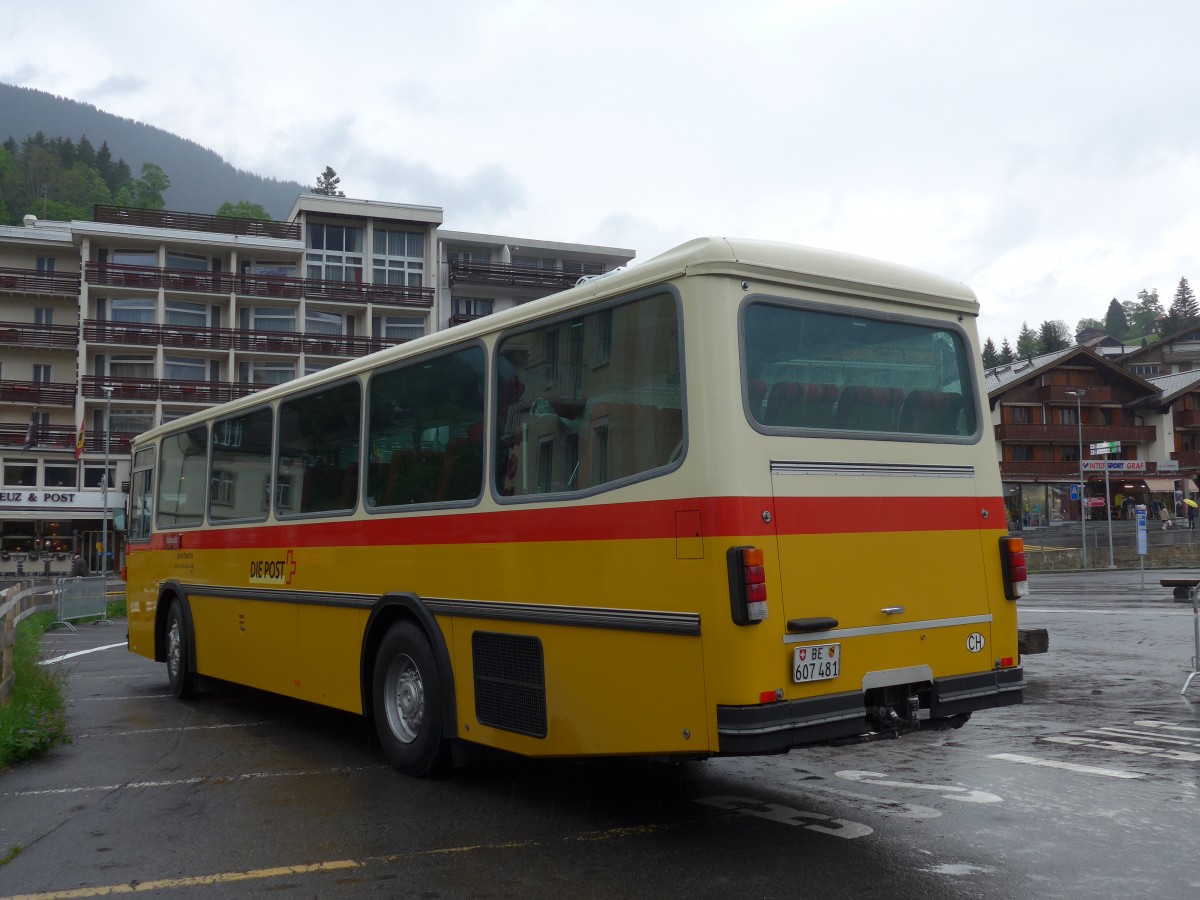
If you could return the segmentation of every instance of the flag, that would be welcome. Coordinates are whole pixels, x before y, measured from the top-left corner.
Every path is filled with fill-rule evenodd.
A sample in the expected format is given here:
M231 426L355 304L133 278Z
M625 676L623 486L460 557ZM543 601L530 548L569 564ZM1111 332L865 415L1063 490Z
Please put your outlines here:
M22 450L30 450L36 443L37 433L36 423L37 417L37 413L31 413L31 419L29 424L25 441Z
M75 459L79 460L83 453L85 445L85 428L86 416L80 424L75 445Z

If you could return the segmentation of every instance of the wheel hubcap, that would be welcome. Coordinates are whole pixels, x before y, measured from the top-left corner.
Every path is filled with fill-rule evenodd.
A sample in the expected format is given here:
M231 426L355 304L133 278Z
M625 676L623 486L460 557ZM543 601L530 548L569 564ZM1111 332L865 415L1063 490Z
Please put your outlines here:
M409 656L402 654L392 660L388 668L384 688L388 721L394 735L403 743L410 743L416 739L420 731L423 720L425 705L424 687L420 673L415 663Z
M167 640L167 662L169 672L172 678L177 678L180 672L181 642L180 628L178 620L174 620L170 623Z

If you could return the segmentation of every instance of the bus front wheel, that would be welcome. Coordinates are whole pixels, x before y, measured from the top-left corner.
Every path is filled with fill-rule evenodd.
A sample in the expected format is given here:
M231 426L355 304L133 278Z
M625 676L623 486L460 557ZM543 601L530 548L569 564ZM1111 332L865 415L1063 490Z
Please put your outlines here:
M422 631L412 623L402 622L391 626L381 641L374 663L372 702L377 732L386 758L393 767L409 776L425 777L438 768L445 758L445 742L442 737L441 684L432 650Z
M177 698L185 699L191 696L194 690L194 679L190 670L189 645L186 622L184 621L179 600L174 600L168 612L165 632L166 644L166 659L170 690Z

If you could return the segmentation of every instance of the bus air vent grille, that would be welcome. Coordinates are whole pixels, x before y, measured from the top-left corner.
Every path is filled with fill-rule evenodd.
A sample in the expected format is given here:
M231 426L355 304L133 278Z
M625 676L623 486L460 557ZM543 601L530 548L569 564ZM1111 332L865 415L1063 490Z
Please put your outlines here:
M472 634L472 646L476 716L481 724L543 739L547 733L547 722L543 650L540 640L535 637L477 631Z

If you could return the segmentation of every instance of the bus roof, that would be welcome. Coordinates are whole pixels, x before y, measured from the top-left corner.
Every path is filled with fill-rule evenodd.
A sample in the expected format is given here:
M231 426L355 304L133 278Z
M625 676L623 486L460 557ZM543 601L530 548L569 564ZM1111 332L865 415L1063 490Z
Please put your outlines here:
M263 390L221 405L222 412L253 407L277 397L303 391L392 361L476 338L571 306L683 277L703 275L730 275L750 280L762 287L773 284L807 287L824 291L880 298L924 308L934 307L976 317L979 305L972 290L962 283L913 268L847 253L778 242L720 237L701 237L687 242L635 266L582 280L567 290L445 330L436 332ZM194 421L204 421L216 406L153 428L136 438L134 443L175 431Z

